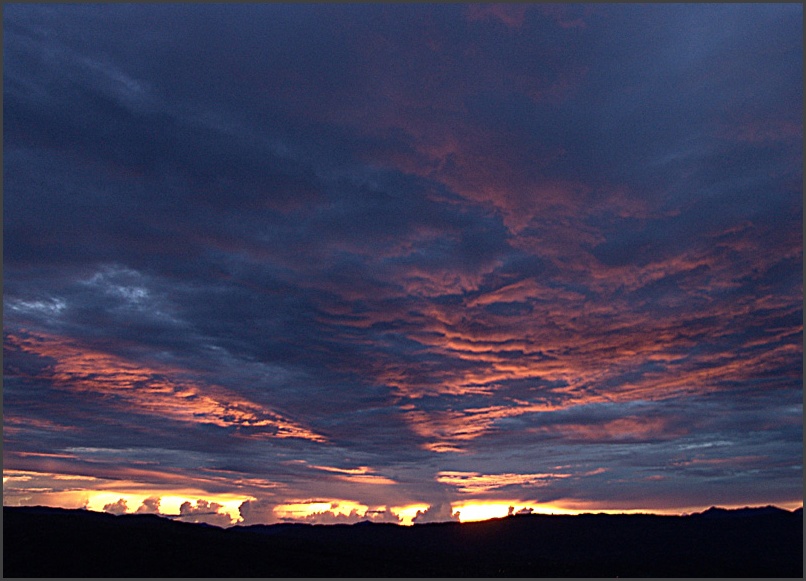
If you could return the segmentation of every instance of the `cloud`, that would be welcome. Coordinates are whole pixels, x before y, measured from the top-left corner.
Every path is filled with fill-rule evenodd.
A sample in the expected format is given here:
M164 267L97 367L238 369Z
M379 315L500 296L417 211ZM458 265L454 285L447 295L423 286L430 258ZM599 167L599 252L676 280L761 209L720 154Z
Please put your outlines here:
M160 514L160 497L148 497L142 501L142 503L135 512L137 514Z
M239 508L240 514L244 524L269 524L277 522L304 522L316 524L353 524L366 521L375 522L400 523L402 518L389 508L382 506L374 508L351 501L330 501L322 499L310 499L300 502L289 504L279 504L269 499L256 499L244 501ZM323 510L316 510L323 506L328 507Z
M158 491L190 483L197 490L260 499L244 503L244 520L276 519L271 504L302 498L360 498L374 506L445 506L471 487L492 498L518 482L496 487L490 476L572 474L533 482L547 497L617 503L638 492L629 482L650 482L658 503L754 493L746 458L756 458L753 471L777 474L773 494L801 498L802 375L802 7L797 5L527 6L446 4L359 6L10 6L4 13L4 453L9 469L132 478ZM700 458L677 458L678 447L710 441L731 441L735 449ZM42 491L15 489L15 498L44 498ZM734 472L716 461L721 457L737 459ZM692 479L686 487L663 467Z
M315 524L354 524L360 522L384 522L397 524L401 522L401 517L390 510L385 509L371 510L367 509L363 513L355 508L348 513L337 512L333 510L313 513L300 517L283 519L287 521L300 522L307 522Z
M531 507L524 507L516 511L514 506L508 506L508 512L507 516L520 515L528 515L533 513L534 509Z
M278 521L278 519L274 512L275 502L267 500L258 500L245 500L239 507L239 513L244 525L263 524L272 524Z
M438 503L428 507L425 511L418 510L412 521L415 524L419 523L440 522L447 522L451 521L458 522L460 513L459 511L451 512L451 507L449 503Z
M506 487L518 486L528 488L546 486L554 479L571 477L569 473L508 474L484 474L456 471L444 471L439 473L437 480L454 487L459 493L476 495Z
M251 435L275 437L299 437L322 441L323 437L282 418L254 403L242 399L235 394L228 394L217 386L203 386L182 378L184 370L161 365L151 370L101 350L97 351L89 346L77 346L54 336L37 336L32 338L27 334L19 337L7 335L7 340L22 350L40 356L51 357L56 361L51 378L55 386L64 386L91 394L101 394L114 391L121 400L145 413L187 422L207 422L220 426L241 426ZM204 394L207 390L221 394ZM172 380L171 376L177 376L182 379Z
M364 515L364 518L373 522L384 522L388 523L399 524L402 520L401 516L390 509L386 508L382 508L373 510L367 509Z
M126 500L121 497L118 501L104 505L103 510L105 512L111 513L116 515L120 515L126 513L128 509Z
M184 522L204 523L222 527L232 525L232 519L229 514L223 513L218 511L224 507L219 503L198 499L195 506L187 500L180 505L180 511L179 518Z

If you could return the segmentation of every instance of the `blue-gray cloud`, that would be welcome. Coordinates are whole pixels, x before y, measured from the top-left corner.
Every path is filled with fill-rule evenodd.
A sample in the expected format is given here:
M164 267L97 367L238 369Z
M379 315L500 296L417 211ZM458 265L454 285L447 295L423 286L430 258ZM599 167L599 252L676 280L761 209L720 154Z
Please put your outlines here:
M486 498L517 492L526 500L663 507L762 502L761 488L777 503L802 498L802 8L796 5L540 6L18 6L4 9L4 424L4 442L9 469L149 480L155 487L200 470L196 485L218 493L237 490L252 498L244 513L251 522L282 502L328 496L378 506L428 504L443 517L461 495L438 474L452 470L485 475L567 471L571 476L493 490Z

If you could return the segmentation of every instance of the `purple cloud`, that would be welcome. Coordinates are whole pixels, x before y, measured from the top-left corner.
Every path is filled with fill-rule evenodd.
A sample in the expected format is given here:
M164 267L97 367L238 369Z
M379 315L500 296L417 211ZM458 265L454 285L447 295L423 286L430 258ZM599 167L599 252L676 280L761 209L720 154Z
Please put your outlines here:
M478 491L484 500L523 506L534 500L571 507L644 508L687 510L721 503L802 503L802 7L797 5L445 5L424 6L10 6L4 12L4 467L15 472L7 487L14 501L52 492L43 502L80 504L78 477L103 479L103 490L153 490L152 499L183 488L239 499L244 523L274 522L274 507L307 498L337 499L390 512L343 514L317 508L318 518L447 518L459 494L443 474L570 474L561 478ZM188 505L185 517L225 522L221 507ZM159 502L148 500L134 512L159 512ZM49 485L25 484L35 473Z

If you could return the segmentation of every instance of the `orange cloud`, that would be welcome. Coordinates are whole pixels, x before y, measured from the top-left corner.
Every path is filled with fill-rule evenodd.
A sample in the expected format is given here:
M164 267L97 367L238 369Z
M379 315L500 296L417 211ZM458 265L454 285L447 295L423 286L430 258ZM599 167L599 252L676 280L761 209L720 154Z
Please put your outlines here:
M274 411L219 386L200 383L189 379L187 370L161 365L149 365L132 362L122 357L77 344L66 339L52 335L23 332L17 335L7 335L5 342L26 352L53 359L55 363L45 372L55 387L115 396L111 401L123 407L147 414L189 423L205 423L223 427L233 426L250 430L241 434L247 437L299 438L324 443L325 437Z
M323 471L337 474L336 478L343 481L359 484L378 484L382 485L397 484L394 480L384 476L377 474L372 470L366 466L362 466L354 469L345 469L326 466L313 465L310 467Z
M626 417L628 418L619 418L608 422L591 424L565 424L548 428L533 429L530 431L549 431L556 434L561 434L570 440L612 441L637 440L661 437L668 437L672 435L683 435L687 432L681 428L674 429L670 427L668 419L663 418Z
M523 474L512 473L490 474L482 474L475 472L447 471L440 471L436 481L455 487L458 492L465 494L477 494L489 492L509 485L532 486L544 486L553 480L568 477L572 474L560 473L545 473Z
M422 447L435 452L460 452L462 442L473 440L489 432L497 419L516 417L528 413L538 413L552 411L560 408L545 404L516 403L512 405L491 406L486 408L471 408L459 411L428 411L416 409L405 410L405 416L412 430L427 440Z

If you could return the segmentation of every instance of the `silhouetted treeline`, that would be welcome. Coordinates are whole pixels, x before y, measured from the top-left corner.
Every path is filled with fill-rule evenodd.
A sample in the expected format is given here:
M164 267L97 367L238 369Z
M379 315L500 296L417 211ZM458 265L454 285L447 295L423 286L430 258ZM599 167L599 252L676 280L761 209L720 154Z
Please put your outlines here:
M594 514L574 516L519 515L482 522L426 524L407 527L390 524L324 525L293 524L238 526L227 529L175 521L152 515L113 515L85 511L34 507L4 507L3 577L473 577L803 577L803 509L791 512L771 507L733 511L714 509L691 516L625 515Z

